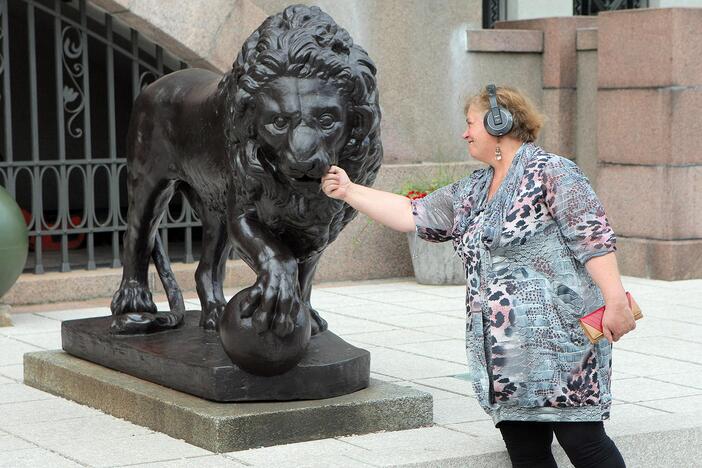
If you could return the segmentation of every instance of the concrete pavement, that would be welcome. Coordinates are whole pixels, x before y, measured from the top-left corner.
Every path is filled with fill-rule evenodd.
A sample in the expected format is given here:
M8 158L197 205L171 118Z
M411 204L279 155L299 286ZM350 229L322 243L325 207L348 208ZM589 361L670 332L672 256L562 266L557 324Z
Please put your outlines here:
M111 466L215 467L224 466L366 467L371 466L510 466L498 431L476 402L466 376L464 345L464 286L422 286L408 279L385 281L321 284L314 289L312 303L328 321L332 330L351 343L372 351L372 377L429 392L434 396L434 427L345 437L221 454L216 454L23 385L22 357L25 352L61 348L60 320L109 314L107 300L102 307L60 307L47 305L33 311L13 314L14 327L0 328L0 466L16 467ZM645 316L634 331L615 345L612 419L605 423L609 434L615 439L630 467L702 466L702 280L667 282L625 277L625 284L640 304ZM553 447L560 466L570 466L561 449ZM188 304L199 307L193 297Z

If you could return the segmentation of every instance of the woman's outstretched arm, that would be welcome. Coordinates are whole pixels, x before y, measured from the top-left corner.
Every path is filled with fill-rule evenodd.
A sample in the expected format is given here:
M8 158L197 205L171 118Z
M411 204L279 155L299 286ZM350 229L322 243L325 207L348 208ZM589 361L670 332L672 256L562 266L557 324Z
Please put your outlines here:
M344 201L360 212L365 214L374 220L397 231L404 232L412 232L416 229L412 211L411 201L407 197L371 188L351 182L345 171L337 166L332 166L329 171L322 179L322 189L327 196Z

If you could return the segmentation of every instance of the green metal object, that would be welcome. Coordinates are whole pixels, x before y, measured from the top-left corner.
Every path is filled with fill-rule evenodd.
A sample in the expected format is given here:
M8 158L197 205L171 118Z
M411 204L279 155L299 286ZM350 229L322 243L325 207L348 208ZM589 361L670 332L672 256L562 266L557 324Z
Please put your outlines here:
M28 255L28 232L23 215L15 200L0 186L0 298L13 286L23 269Z

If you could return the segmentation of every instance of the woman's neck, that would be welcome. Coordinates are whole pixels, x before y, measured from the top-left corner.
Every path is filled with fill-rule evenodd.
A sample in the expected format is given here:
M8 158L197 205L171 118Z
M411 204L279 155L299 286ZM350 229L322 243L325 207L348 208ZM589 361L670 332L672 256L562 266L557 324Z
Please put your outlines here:
M494 169L494 175L493 180L502 180L506 175L510 167L517 152L523 143L519 140L512 138L505 138L503 137L499 144L501 150L502 156L501 160L494 159L488 164Z

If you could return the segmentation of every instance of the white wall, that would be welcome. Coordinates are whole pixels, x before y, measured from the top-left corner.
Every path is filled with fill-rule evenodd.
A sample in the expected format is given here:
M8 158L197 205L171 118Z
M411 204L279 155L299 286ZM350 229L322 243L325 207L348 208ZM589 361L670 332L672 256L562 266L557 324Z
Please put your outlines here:
M572 16L573 8L573 4L572 0L507 0L507 20L516 20L549 17L553 17Z
M682 7L702 7L702 0L649 0L649 6L652 8Z

